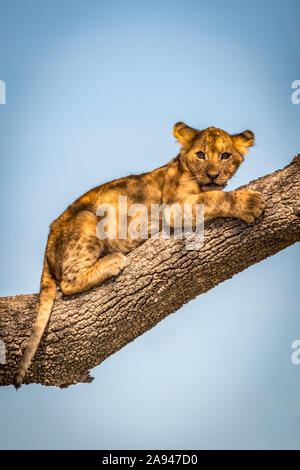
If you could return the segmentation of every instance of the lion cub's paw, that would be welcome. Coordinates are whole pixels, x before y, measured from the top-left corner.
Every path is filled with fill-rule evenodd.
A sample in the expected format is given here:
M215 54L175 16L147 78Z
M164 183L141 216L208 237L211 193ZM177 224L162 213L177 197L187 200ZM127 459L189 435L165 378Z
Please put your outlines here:
M244 190L240 190L235 192L235 206L237 213L237 217L247 222L254 222L255 218L259 217L262 214L265 204L264 200L260 192L249 190Z
M109 270L111 276L115 276L119 274L124 268L126 264L127 258L122 253L118 252L114 252L107 255L105 261L106 261L106 265Z

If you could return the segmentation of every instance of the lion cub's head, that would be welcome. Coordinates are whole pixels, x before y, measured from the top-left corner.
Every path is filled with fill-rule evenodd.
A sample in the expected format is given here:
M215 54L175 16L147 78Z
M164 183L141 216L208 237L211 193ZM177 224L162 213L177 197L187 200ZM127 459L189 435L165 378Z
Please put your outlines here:
M189 127L184 122L179 122L174 125L173 131L174 135L178 140L181 146L181 160L183 164L191 173L196 179L200 187L204 191L223 189L230 178L234 175L247 152L248 148L254 144L254 135L252 131L248 130L241 133L232 135L220 129L214 127L210 127L204 130L199 130Z

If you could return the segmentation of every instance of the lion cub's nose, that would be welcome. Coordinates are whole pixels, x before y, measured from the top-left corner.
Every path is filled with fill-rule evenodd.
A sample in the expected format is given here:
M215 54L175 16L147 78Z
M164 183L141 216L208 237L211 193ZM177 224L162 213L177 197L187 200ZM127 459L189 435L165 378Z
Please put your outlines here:
M218 177L220 173L215 171L210 170L209 172L207 171L206 170L206 175L213 180L217 178Z

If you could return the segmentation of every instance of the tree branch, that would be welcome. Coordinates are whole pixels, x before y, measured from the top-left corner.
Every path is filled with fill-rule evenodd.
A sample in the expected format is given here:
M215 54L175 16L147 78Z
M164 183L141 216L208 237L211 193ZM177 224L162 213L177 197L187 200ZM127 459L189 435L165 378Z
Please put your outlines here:
M252 182L244 187L262 192L267 203L263 216L252 225L236 219L218 219L206 225L204 246L198 251L186 251L184 239L149 239L128 255L128 264L119 276L86 293L67 297L58 292L50 321L32 364L23 383L37 383L62 387L81 382L90 382L89 370L99 364L109 356L146 331L154 327L157 323L189 301L250 266L270 256L300 240L300 154L287 167ZM10 385L28 338L37 309L38 294L0 298L0 338L6 345L6 364L0 366L0 385Z

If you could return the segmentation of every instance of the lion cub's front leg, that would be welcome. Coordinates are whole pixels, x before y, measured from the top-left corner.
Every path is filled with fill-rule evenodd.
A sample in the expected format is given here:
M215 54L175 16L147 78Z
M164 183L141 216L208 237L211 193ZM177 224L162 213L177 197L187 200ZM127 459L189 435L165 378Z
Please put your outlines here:
M204 218L206 221L220 217L229 217L238 218L248 222L253 222L256 218L260 216L264 208L264 201L262 195L258 192L244 189L229 192L215 191L211 191L189 196L187 198L184 202L194 205L197 204L204 204Z

